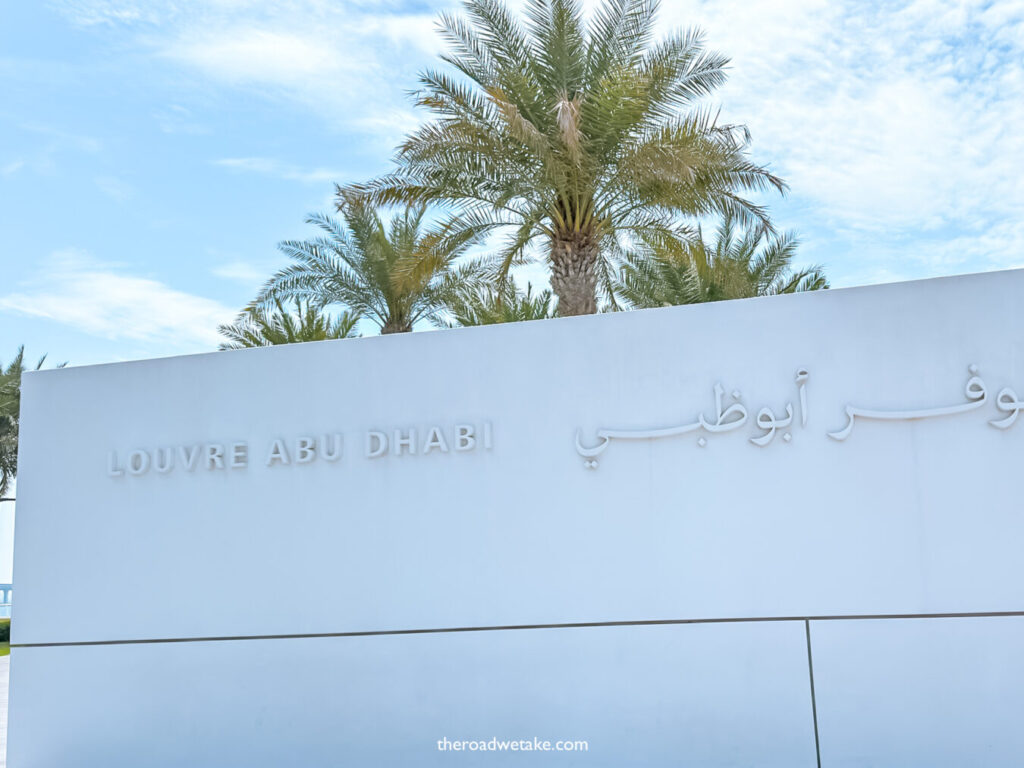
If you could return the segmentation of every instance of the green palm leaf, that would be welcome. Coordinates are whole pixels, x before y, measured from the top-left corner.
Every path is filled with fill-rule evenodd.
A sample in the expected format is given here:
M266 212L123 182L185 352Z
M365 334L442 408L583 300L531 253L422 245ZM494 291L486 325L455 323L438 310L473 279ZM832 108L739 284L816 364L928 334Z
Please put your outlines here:
M41 370L46 360L45 354L33 368L25 364L24 346L21 346L11 361L5 366L0 363L0 496L4 495L17 474L18 464L18 449L20 418L21 381L24 373L31 370Z
M545 319L555 316L555 304L552 292L548 290L535 292L530 284L522 291L510 280L495 284L476 286L462 284L448 296L445 316L436 317L433 322L436 327L449 328Z
M794 271L792 264L799 242L793 233L773 234L763 226L742 230L734 217L726 215L721 221L713 242L708 242L700 235L692 241L681 243L673 238L648 238L637 248L623 255L622 266L612 291L634 307L641 308L695 303L827 289L829 284L821 267L814 266Z
M456 263L489 227L488 222L454 219L438 225L427 223L427 211L423 203L402 208L386 223L378 210L347 190L338 188L343 222L326 215L312 215L306 220L324 234L304 241L284 241L278 247L293 263L276 273L263 288L249 310L273 310L283 300L307 302L307 307L322 308L337 304L376 325L382 333L409 332L417 322L432 317L444 304ZM481 270L475 263L461 270L462 279L472 281Z
M511 232L497 256L498 278L505 279L514 265L535 254L534 246L541 243L561 315L596 312L599 293L614 307L615 298L609 293L619 254L638 241L675 238L681 247L694 232L689 223L712 214L726 215L749 227L771 228L766 211L752 196L786 189L783 181L749 158L749 136L744 128L719 124L716 112L696 105L724 82L727 59L706 49L699 30L681 31L655 43L656 0L603 0L587 19L578 0L527 0L523 17L517 19L500 0L465 0L462 15L442 14L440 30L449 50L441 58L455 69L454 75L430 70L422 74L416 99L434 118L410 135L398 150L396 171L339 195L339 207L348 207L355 192L369 204L438 202L455 208L461 221L473 226L476 234Z
M280 300L275 300L270 308L264 306L250 307L243 311L233 323L220 326L218 330L228 340L220 344L220 349L226 350L356 337L359 315L346 311L335 317L329 316L314 304L295 298L293 311L286 310Z

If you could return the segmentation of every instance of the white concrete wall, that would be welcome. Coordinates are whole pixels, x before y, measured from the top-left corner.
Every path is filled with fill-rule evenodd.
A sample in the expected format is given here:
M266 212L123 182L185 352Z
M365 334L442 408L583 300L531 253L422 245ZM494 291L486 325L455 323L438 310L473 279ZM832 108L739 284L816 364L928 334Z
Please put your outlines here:
M814 765L816 761L804 621L731 622L735 619L1024 611L1020 485L1024 420L1003 431L988 424L1009 414L995 405L1002 388L1024 392L1024 270L826 293L437 333L323 343L35 373L26 377L16 557L10 748L12 768L58 765L282 765L379 765L440 764L466 756L436 753L436 739L533 736L589 739L586 765ZM822 765L906 765L919 742L923 765L957 765L984 736L986 765L1015 764L1022 738L997 725L1024 713L1018 696L1024 673L1007 652L1019 638L1018 618L811 621L822 659L816 687ZM108 452L122 465L132 450L241 441L249 445L248 468L109 477ZM362 438L368 430L425 429L490 422L494 446L461 453L365 458ZM721 382L725 407L741 401L749 417L741 429L652 440L613 440L588 471L574 441L595 446L599 429L648 429L716 420L713 386ZM567 628L417 635L102 645L88 643L604 622L727 619L728 624ZM825 436L844 426L846 405L894 411L971 405L964 387L974 364L986 401L970 412L913 421L859 421L845 442ZM346 451L341 461L266 467L272 440L343 433ZM782 416L788 402L795 420L764 448L751 443L762 406ZM937 691L994 716L961 722L962 709L934 705ZM906 654L904 676L878 675L876 660ZM868 706L875 699L912 707L895 720ZM807 425L802 425L795 373L806 369ZM937 728L946 752L923 742ZM976 661L949 672L965 652ZM549 764L576 764L563 754Z
M630 627L403 636L148 645L16 649L12 665L11 766L204 766L226 768L257 766L441 766L450 764L648 766L749 764L787 766L815 764L802 627L775 624L758 626ZM443 739L587 739L587 753L473 755L438 752L436 741ZM28 690L52 692L50 696L28 694Z
M15 502L0 503L0 583L11 583L13 571L13 544L15 509ZM13 481L5 496L16 497L16 481Z

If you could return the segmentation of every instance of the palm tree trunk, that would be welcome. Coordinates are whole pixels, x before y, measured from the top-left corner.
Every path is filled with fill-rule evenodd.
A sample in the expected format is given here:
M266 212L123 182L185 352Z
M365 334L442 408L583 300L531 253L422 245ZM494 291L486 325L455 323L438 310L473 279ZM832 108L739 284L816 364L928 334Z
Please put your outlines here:
M411 325L403 321L397 321L390 318L383 326L381 329L381 335L397 333L405 333L413 331Z
M551 243L551 273L550 280L552 289L558 297L558 314L562 317L597 313L596 290L596 271L599 246L588 232L575 232L554 238Z

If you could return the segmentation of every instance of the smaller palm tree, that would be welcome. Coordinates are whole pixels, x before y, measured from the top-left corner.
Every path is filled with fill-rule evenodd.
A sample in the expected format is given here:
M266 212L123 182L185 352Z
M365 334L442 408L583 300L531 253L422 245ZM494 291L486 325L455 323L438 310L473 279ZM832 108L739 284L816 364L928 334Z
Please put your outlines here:
M650 243L637 254L628 256L622 265L614 292L631 305L640 308L707 302L827 289L829 283L820 265L794 270L791 265L799 243L795 233L771 234L764 226L744 231L737 227L734 217L726 216L718 228L714 242L706 242L701 229L695 241L676 247L668 242Z
M662 251L647 253L638 250L626 256L614 284L612 294L613 308L620 308L615 299L620 299L633 308L647 308L699 303L704 300L699 277L693 263L684 252L668 253Z
M25 365L24 346L18 349L15 356L6 367L0 364L0 496L4 495L17 474L21 383L23 373L32 369ZM45 354L35 366L34 370L40 370L46 359Z
M435 327L450 328L545 319L556 316L556 305L552 291L546 290L534 293L532 285L528 284L524 292L512 280L508 279L498 284L464 288L458 291L448 300L447 311L449 318L435 317Z
M357 315L347 311L334 318L322 312L312 304L294 300L295 312L287 311L279 300L274 300L272 307L249 307L240 314L233 323L219 326L218 331L228 340L220 344L220 350L237 349L357 337L356 327L359 319Z
M477 235L463 227L459 233L452 225L427 226L425 206L412 206L399 211L386 225L378 210L349 195L338 206L345 219L344 224L326 215L312 215L306 221L322 229L324 236L304 241L284 241L278 248L295 262L274 275L264 287L252 306L271 307L275 301L283 299L306 300L319 307L340 304L376 325L382 334L409 332L417 322L428 318L444 306L446 299L458 285L474 280L480 273L476 264L454 265L473 243Z

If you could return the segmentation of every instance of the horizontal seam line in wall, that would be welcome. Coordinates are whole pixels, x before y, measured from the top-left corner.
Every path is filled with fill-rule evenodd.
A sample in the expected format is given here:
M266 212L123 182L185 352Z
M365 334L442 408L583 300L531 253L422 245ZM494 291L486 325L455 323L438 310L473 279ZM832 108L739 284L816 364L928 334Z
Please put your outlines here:
M554 629L711 624L822 621L845 621L1022 617L1024 611L1003 611L995 612L918 613L914 614L877 614L737 617L556 623L386 630L371 630L340 632L165 638L76 641L25 643L11 644L10 648L30 648L207 642L219 642L257 640L308 639L479 632Z

